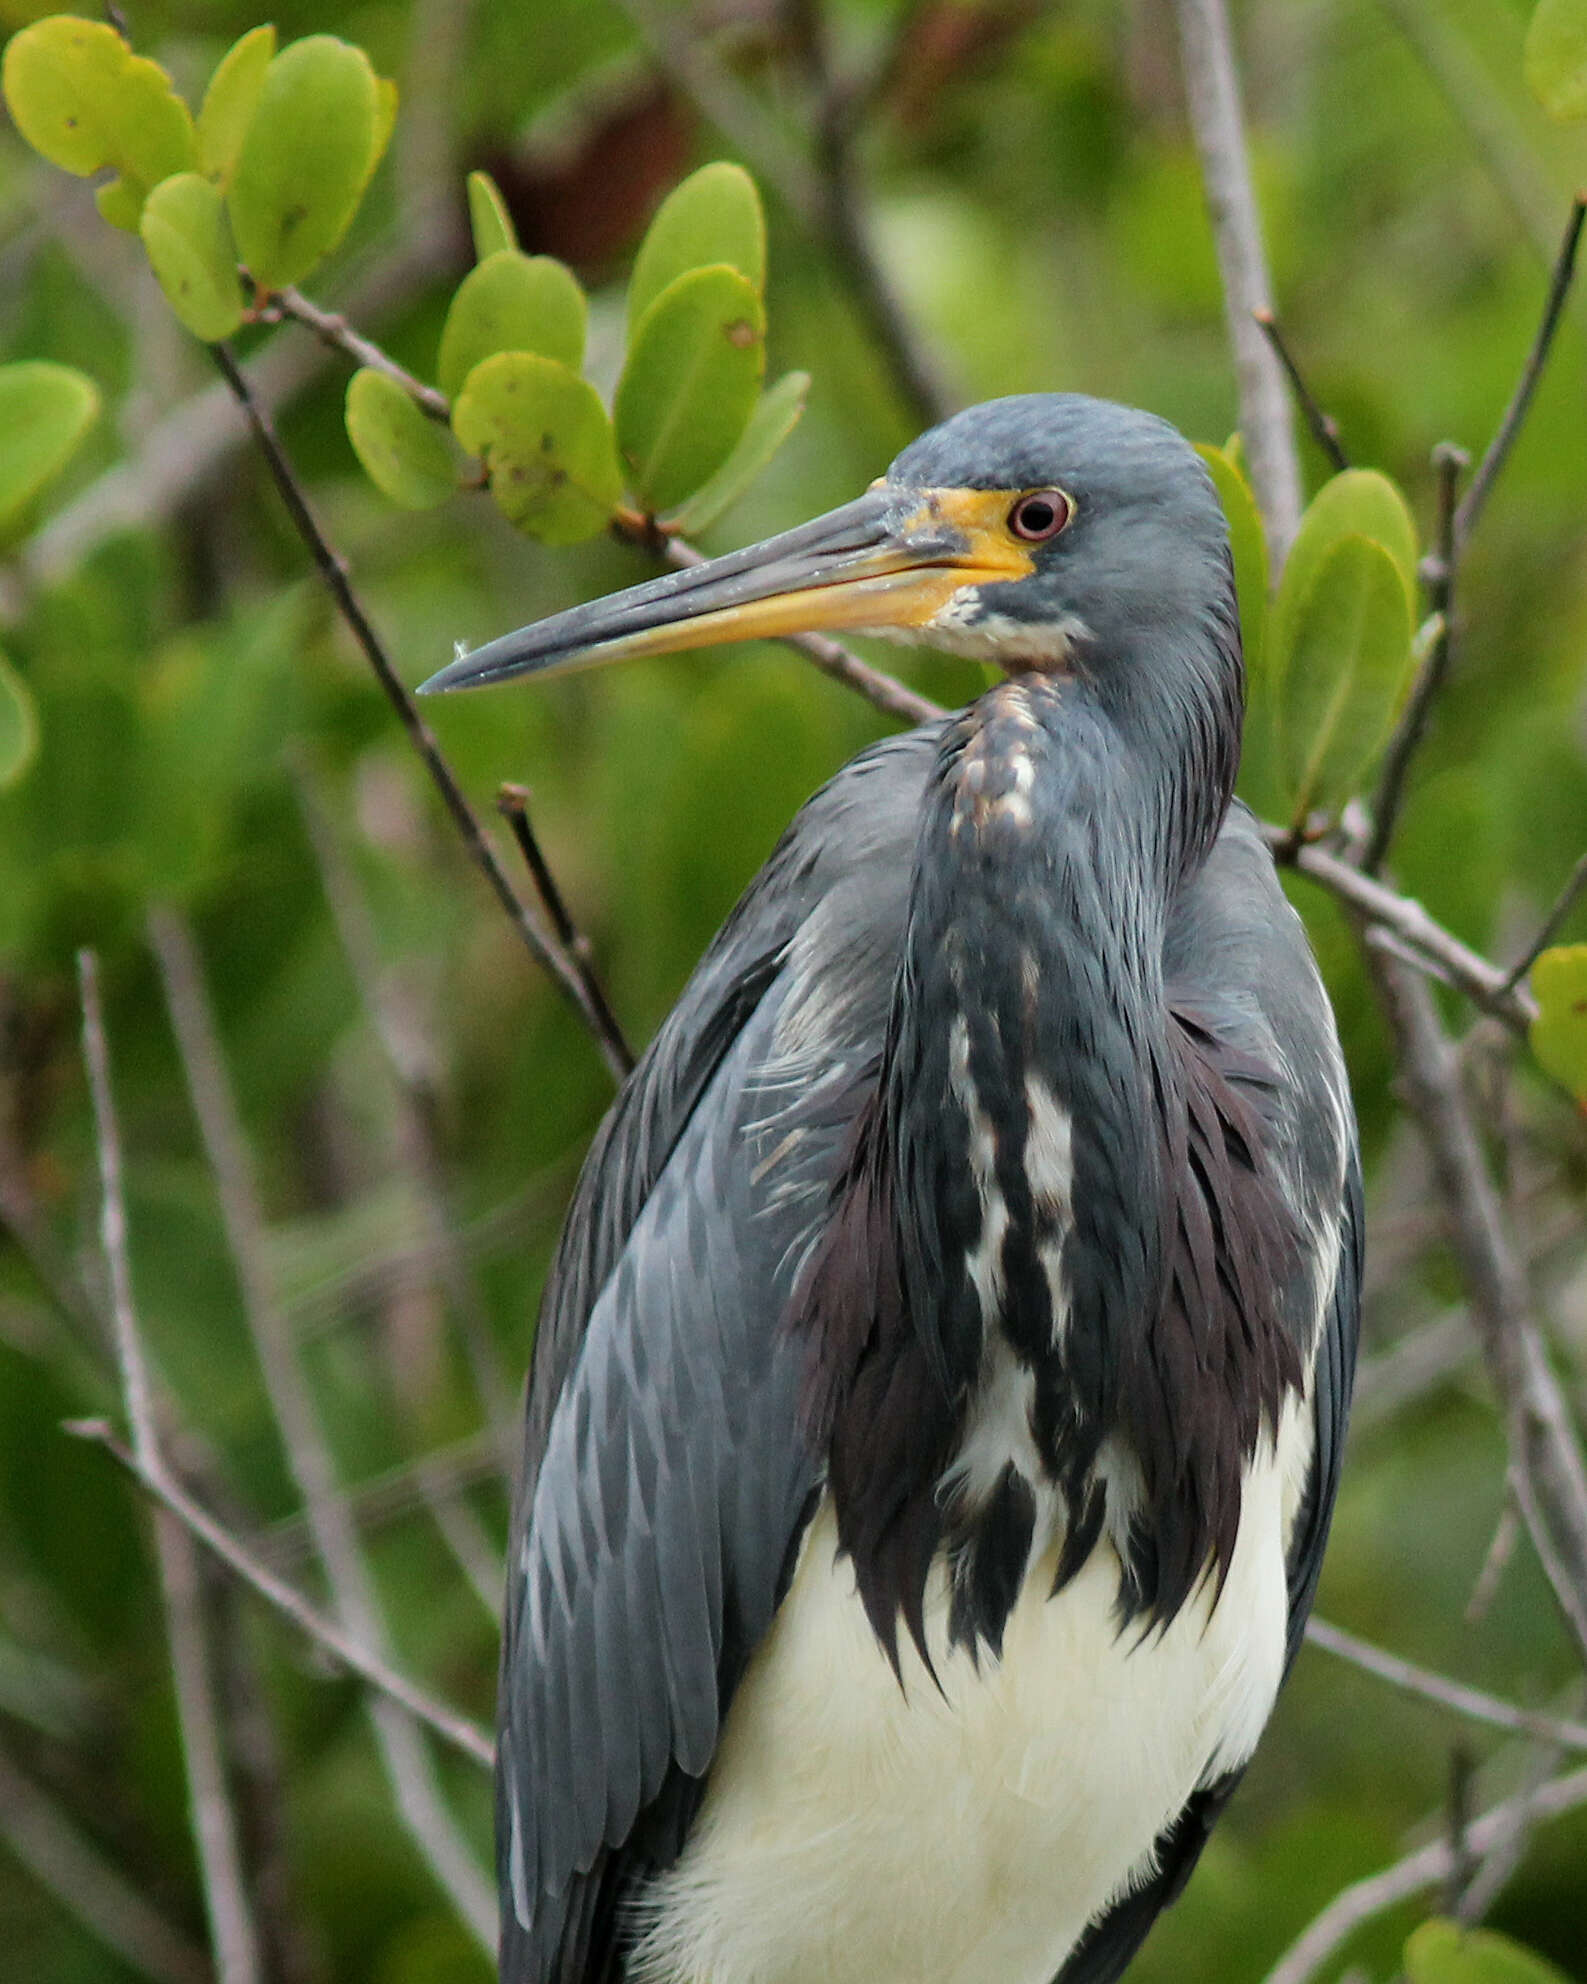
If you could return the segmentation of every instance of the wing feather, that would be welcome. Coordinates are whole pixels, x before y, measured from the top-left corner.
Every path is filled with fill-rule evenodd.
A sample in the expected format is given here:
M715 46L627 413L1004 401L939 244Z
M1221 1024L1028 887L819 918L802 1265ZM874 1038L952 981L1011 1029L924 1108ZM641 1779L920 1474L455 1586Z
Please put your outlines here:
M501 1973L506 1984L595 1984L619 1974L623 1895L679 1850L737 1678L776 1610L810 1506L818 1469L798 1430L802 1353L780 1326L796 1270L824 1208L844 1124L793 1111L833 1064L875 1052L886 1021L919 800L936 741L931 730L888 741L849 766L801 815L719 937L602 1127L582 1174L544 1303L528 1393L525 1461L515 1511L503 1651L497 1822L505 1907Z

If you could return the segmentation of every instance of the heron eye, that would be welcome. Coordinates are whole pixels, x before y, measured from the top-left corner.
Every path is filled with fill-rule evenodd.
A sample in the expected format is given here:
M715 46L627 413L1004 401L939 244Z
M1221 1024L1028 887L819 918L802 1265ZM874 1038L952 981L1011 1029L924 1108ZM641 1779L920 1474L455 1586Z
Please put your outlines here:
M1014 535L1026 541L1039 542L1051 539L1063 529L1071 516L1071 505L1061 491L1048 489L1025 495L1016 502L1009 515L1009 526Z

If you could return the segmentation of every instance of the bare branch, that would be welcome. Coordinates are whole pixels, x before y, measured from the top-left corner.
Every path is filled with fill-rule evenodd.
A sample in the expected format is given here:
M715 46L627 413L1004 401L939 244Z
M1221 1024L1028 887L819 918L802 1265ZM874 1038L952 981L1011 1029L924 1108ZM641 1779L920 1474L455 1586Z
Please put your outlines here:
M1359 1928L1401 1902L1438 1886L1450 1873L1455 1859L1448 1838L1438 1839L1374 1875L1346 1887L1315 1919L1267 1974L1264 1984L1306 1984ZM1484 1855L1520 1818L1530 1825L1556 1817L1587 1803L1587 1770L1586 1766L1491 1808L1471 1823L1465 1835L1470 1849Z
M1252 313L1259 327L1267 338L1282 367L1314 438L1335 472L1346 471L1351 464L1343 446L1338 422L1323 409L1308 385L1289 346L1275 314L1270 308L1259 308Z
M352 326L345 315L326 310L292 286L272 293L261 315L263 321L291 318L308 327L328 348L341 351L360 367L376 370L397 383L426 415L444 425L450 422L450 404L445 394L418 379Z
M265 1220L190 932L171 912L157 912L150 918L150 933L203 1145L214 1173L224 1226L243 1296L243 1309L281 1440L339 1615L353 1634L383 1659L389 1655L384 1617L352 1520L339 1494L331 1453L297 1349L277 1298L268 1260ZM495 1946L495 1898L456 1826L418 1728L391 1700L376 1698L369 1707L388 1780L413 1841L481 1944Z
M1300 473L1283 370L1255 315L1272 309L1271 289L1249 164L1226 0L1176 0L1188 112L1198 152L1220 269L1239 400L1239 425L1276 569L1281 569L1298 525L1302 506Z
M210 1984L214 1974L205 1954L165 1919L4 1751L0 1749L0 1841L58 1902L128 1969L155 1984Z
M1387 747L1372 808L1372 826L1360 864L1369 874L1377 871L1385 857L1403 805L1411 762L1427 732L1436 698L1448 676L1454 652L1454 585L1460 548L1455 529L1458 480L1470 462L1466 452L1451 442L1437 444L1431 456L1439 495L1434 554L1423 565L1429 610L1437 619L1437 631Z
M1543 951L1553 942L1587 885L1587 853L1583 853L1577 861L1534 937L1506 975L1506 986L1512 991L1525 978Z
M1414 953L1420 966L1459 989L1481 1010L1503 1022L1512 1032L1524 1034L1536 1014L1536 1003L1523 986L1506 986L1507 973L1459 941L1411 898L1405 897L1320 846L1305 844L1295 848L1289 830L1268 826L1263 831L1276 858L1318 882L1370 925L1383 928Z
M102 1447L157 1501L179 1519L202 1545L241 1582L295 1625L323 1654L396 1704L452 1748L489 1770L494 1764L494 1746L487 1732L418 1686L315 1607L301 1592L271 1571L244 1543L192 1498L176 1480L160 1468L146 1469L106 1421L90 1419L65 1423L64 1431Z
M1566 1749L1587 1751L1587 1722L1568 1720L1530 1711L1388 1652L1313 1615L1305 1630L1309 1642L1398 1688L1432 1702L1459 1715L1514 1734L1534 1737Z
M1490 1379L1503 1414L1517 1500L1559 1604L1583 1649L1587 1651L1587 1474L1574 1427L1534 1321L1524 1270L1516 1256L1459 1082L1458 1063L1423 980L1372 943L1369 932L1365 954L1393 1033L1405 1099L1423 1132Z
M1477 523L1528 412L1555 337L1574 274L1576 257L1587 209L1587 196L1579 194L1574 200L1552 273L1542 318L1509 406L1460 504L1454 520L1454 538L1457 549L1463 547Z
M189 1790L190 1820L202 1878L211 1938L221 1984L256 1984L262 1975L258 1938L249 1906L235 1819L229 1794L207 1649L198 1568L190 1536L166 1513L157 1510L154 1528L176 1703ZM91 1091L102 1190L101 1237L110 1291L116 1349L136 1460L144 1470L160 1468L153 1396L133 1309L122 1176L121 1144L112 1093L95 955L85 950L78 957L85 1062Z
M800 10L802 51L814 104L814 152L822 221L818 239L833 259L914 417L928 426L937 423L951 410L949 400L880 264L863 215L854 144L859 96L832 73L822 0L812 0Z
M426 768L469 853L529 951L580 1012L605 1056L606 1050L593 1014L585 1009L583 986L573 965L525 909L434 738L400 679L352 588L344 566L321 531L270 420L225 344L210 346L221 371L251 425L276 486L341 615L370 664L385 695ZM615 1080L622 1081L624 1069L607 1060Z
M520 784L504 783L498 793L498 810L508 824L528 868L543 909L562 948L580 974L590 1009L598 1015L611 1059L617 1059L629 1073L636 1062L594 970L588 939L576 928L528 817L529 790Z

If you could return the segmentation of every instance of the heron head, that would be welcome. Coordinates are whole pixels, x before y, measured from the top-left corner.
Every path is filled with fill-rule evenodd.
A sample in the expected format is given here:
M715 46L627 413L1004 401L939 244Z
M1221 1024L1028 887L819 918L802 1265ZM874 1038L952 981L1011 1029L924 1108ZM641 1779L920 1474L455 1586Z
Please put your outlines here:
M949 649L1005 668L1071 674L1120 712L1178 710L1193 721L1210 712L1218 727L1238 727L1240 699L1238 636L1226 528L1215 491L1196 453L1170 425L1152 415L1077 394L1010 397L969 408L912 442L868 492L832 513L758 544L549 618L459 658L424 685L428 691L472 687L517 676L714 644L811 631L860 630Z

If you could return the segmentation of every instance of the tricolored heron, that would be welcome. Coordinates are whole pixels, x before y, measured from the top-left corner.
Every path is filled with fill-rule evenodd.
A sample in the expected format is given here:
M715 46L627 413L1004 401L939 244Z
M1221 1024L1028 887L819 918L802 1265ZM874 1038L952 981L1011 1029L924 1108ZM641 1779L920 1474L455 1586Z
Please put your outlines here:
M1101 1984L1120 1975L1159 1910L1179 1892L1259 1738L1309 1612L1335 1493L1356 1342L1361 1218L1353 1116L1326 994L1250 815L1231 796L1241 737L1242 669L1227 531L1195 452L1156 417L1072 395L1011 398L965 411L911 445L857 502L759 545L556 616L453 663L433 688L803 629L881 629L998 663L1006 677L966 709L864 751L804 807L721 931L602 1125L581 1177L541 1312L509 1572L499 1725L498 1855L507 1984Z

